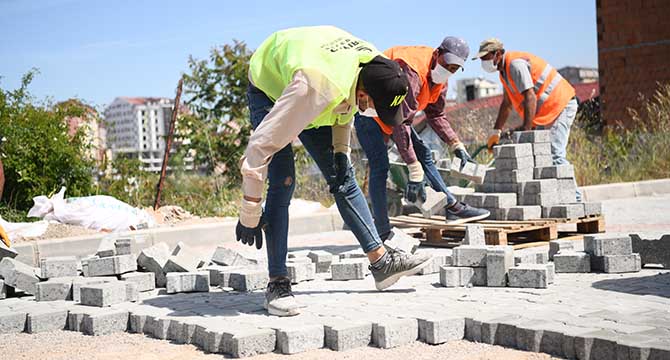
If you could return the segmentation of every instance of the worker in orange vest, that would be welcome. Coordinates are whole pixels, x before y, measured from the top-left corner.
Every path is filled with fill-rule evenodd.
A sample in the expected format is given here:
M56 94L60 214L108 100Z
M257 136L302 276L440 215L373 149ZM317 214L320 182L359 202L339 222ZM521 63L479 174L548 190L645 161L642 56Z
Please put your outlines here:
M498 72L504 89L504 95L493 131L489 134L488 145L489 150L499 142L499 138L512 109L516 110L523 120L523 125L515 130L521 131L534 129L551 131L551 150L554 165L570 164L565 156L571 127L576 116L578 105L574 88L559 74L555 68L542 59L530 53L513 51L506 52L502 43L499 39L492 38L482 42L478 54L473 59L481 59L482 68L487 72L492 73ZM581 202L581 193L577 189L576 200Z
M447 84L449 77L462 67L469 54L469 47L464 40L454 37L446 37L438 48L423 46L399 46L388 49L383 53L399 64L409 81L409 91L402 104L403 123L395 126L386 125L376 115L373 109L368 109L356 115L355 126L358 139L368 159L370 168L369 191L376 228L381 239L386 240L391 233L387 207L386 184L389 168L389 161L386 143L388 139L392 137L402 158L409 168L409 182L405 190L405 196L408 202L426 201L426 180L433 189L447 195L446 215L448 223L456 224L485 218L491 215L489 211L472 207L457 200L450 192L436 168L430 149L411 125L417 111L424 111L428 124L463 162L473 161L449 123L445 114Z

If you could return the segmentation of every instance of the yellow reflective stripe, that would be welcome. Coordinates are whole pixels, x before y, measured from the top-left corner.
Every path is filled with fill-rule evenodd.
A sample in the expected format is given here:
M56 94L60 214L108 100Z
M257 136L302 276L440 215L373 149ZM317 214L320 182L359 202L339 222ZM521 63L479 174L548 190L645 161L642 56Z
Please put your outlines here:
M395 96L394 100L393 101L390 105L391 107L398 106L400 105L405 98L407 94L403 94L405 95L399 95Z

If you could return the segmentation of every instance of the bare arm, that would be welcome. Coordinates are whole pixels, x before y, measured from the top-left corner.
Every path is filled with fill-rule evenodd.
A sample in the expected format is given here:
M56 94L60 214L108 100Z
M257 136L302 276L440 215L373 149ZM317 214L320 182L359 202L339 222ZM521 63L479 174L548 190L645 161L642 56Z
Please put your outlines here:
M512 109L511 102L506 92L505 91L503 98L498 114L494 128L500 130L504 127Z
M537 104L537 98L532 88L523 92L524 98L524 117L523 130L531 130L532 128L533 120L535 116L536 112Z

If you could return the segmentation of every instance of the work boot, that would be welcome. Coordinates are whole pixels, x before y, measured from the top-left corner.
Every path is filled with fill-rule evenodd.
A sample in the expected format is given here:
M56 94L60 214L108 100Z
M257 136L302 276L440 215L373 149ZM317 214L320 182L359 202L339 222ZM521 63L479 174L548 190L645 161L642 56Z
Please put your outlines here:
M408 254L400 250L387 248L385 254L373 264L370 265L369 268L375 280L375 285L378 290L384 290L397 282L401 277L413 275L419 272L422 268L426 266L433 256L420 254Z
M451 207L446 208L446 221L448 225L455 225L485 219L490 216L490 211L484 209L472 207L462 202L458 202Z
M285 277L281 277L269 282L266 290L264 307L268 312L269 314L277 316L294 316L299 314L301 306L296 301L291 289L291 282L289 278Z

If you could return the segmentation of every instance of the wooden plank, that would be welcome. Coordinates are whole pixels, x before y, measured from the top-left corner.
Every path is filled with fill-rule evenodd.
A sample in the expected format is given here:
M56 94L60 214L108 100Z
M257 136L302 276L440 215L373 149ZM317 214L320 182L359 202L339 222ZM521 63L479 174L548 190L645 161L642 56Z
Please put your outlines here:
M585 233L589 234L594 233L600 233L605 232L605 218L600 218L585 222L577 223L577 231L580 233Z
M442 234L441 230L437 229L424 229L427 241L432 243L441 241L442 239Z

